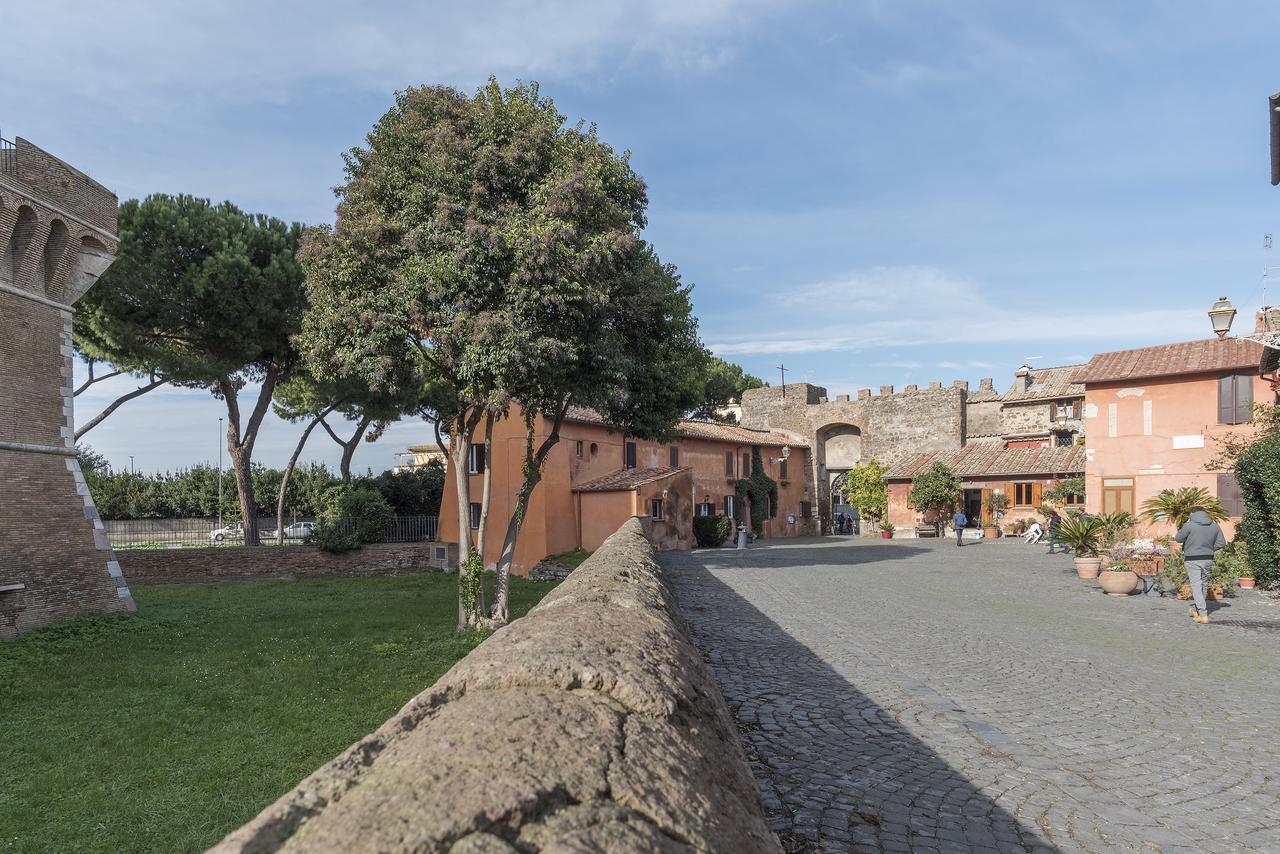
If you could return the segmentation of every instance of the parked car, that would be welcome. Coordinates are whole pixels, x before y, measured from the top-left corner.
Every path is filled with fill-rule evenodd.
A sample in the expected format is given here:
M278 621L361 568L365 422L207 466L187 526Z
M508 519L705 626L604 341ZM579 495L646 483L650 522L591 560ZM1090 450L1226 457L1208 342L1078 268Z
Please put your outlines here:
M315 529L315 522L297 522L287 526L284 530L284 539L304 539L312 534ZM271 530L266 532L262 535L264 539L269 540L277 539L277 534L276 530Z
M230 525L212 531L209 537L210 541L217 542L221 542L225 540L238 539L244 539L244 531L241 523L237 522Z

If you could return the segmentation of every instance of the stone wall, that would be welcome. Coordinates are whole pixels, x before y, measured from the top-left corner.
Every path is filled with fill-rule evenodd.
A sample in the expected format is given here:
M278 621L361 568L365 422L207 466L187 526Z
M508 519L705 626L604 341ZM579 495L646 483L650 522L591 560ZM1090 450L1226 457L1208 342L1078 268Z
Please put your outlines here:
M404 544L369 544L353 552L330 554L308 545L246 547L242 546L128 550L117 553L119 562L133 585L177 584L278 579L288 580L314 577L395 575L449 570L457 566L457 544L433 543L408 543Z
M68 214L82 219L89 224L113 234L117 227L117 197L109 190L83 173L19 136L15 141L15 157L18 181L44 198L54 207L61 208Z
M212 850L222 852L401 850L470 852L563 851L780 851L764 821L759 796L723 700L679 618L639 522L632 519L526 616L494 634L385 724L321 768Z

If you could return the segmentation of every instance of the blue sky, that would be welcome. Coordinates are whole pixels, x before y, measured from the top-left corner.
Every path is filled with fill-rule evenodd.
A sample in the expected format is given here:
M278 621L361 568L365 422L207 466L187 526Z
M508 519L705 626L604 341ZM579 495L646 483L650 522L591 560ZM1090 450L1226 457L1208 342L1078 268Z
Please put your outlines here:
M538 80L566 115L596 121L605 140L629 150L650 191L648 239L692 282L704 340L716 351L775 383L782 362L790 380L809 380L840 394L862 387L993 376L1003 388L1020 362L1061 365L1100 351L1208 335L1206 309L1221 293L1233 298L1244 326L1261 301L1262 235L1280 226L1280 190L1269 186L1265 97L1280 87L1275 45L1280 9L1275 3L771 2L765 0L434 3L238 2L115 2L109 14L90 15L70 0L46 0L6 24L14 51L0 95L0 132L23 136L76 164L124 197L186 191L306 223L330 221L343 150L358 143L404 85L442 82L470 90L487 78ZM221 404L201 392L155 392L122 408L87 437L117 465L165 469L214 458ZM381 470L406 443L430 440L429 427L405 422L357 453L356 465ZM279 466L294 442L295 427L271 420L259 438L258 459ZM333 463L338 447L319 435L304 456ZM76 400L82 421L121 386Z

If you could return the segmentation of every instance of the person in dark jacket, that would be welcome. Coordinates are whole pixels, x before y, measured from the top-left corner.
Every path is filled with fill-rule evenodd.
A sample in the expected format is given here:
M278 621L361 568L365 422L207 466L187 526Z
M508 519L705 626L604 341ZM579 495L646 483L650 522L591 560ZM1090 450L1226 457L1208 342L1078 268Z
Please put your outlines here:
M1206 597L1208 582L1215 553L1228 545L1219 525L1214 522L1202 507L1194 507L1188 520L1177 533L1176 540L1182 544L1188 577L1195 605L1188 610L1197 623L1209 623Z

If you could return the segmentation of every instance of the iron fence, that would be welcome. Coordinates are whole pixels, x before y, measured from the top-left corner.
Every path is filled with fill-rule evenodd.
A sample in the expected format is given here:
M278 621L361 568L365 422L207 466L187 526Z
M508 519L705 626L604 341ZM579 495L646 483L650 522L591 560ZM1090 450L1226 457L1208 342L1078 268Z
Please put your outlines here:
M225 522L220 525L217 519L142 519L104 521L104 526L112 547L117 550L232 546L244 544L243 528L237 523ZM381 541L395 543L435 541L438 529L438 516L395 516L387 524ZM286 524L283 546L307 544L315 523L311 519L291 520ZM278 544L275 519L259 519L259 536L262 545L273 546Z
M16 147L15 143L9 140L5 139L0 134L0 172L11 174L16 174Z

